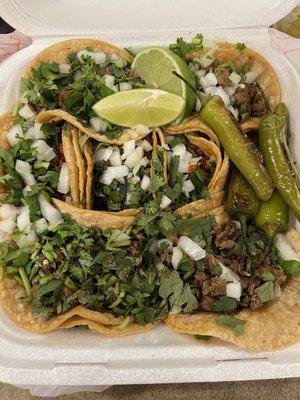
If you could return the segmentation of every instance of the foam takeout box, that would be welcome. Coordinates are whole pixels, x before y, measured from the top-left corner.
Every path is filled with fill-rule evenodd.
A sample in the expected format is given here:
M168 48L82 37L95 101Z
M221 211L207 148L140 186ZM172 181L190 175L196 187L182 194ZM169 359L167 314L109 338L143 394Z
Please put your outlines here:
M15 54L0 65L0 113L9 110L17 96L20 76L27 63L40 51L53 42L72 37L87 37L100 38L125 47L142 47L152 44L169 44L179 36L190 38L194 33L203 32L206 38L243 42L264 55L274 67L282 87L282 98L288 105L291 115L291 129L293 133L291 147L295 160L300 163L300 119L299 114L300 82L299 75L279 50L272 46L268 26L285 15L297 4L297 0L209 0L205 1L193 0L88 0L0 0L0 14L11 25L32 37L32 45ZM60 331L42 335L32 334L16 326L0 308L0 381L21 385L94 385L239 380L293 377L300 375L300 344L278 352L257 353L246 351L217 340L204 344L195 340L193 336L175 334L162 324L148 333L120 338L106 338L82 328Z

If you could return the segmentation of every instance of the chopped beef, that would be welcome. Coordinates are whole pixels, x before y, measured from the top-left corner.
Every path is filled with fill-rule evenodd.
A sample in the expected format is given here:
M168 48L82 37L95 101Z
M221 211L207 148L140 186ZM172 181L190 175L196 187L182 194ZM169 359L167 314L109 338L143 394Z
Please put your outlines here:
M72 291L70 289L65 286L64 287L61 293L60 298L62 300L66 300L70 295L71 297Z
M229 69L224 66L220 65L214 69L214 73L217 79L219 84L224 87L228 86L231 82L229 78L229 77L231 73Z
M210 279L203 282L202 291L203 296L209 295L213 297L219 297L220 295L224 295L226 292L226 281L223 279L218 277L214 277Z
M50 161L51 165L59 167L61 167L64 162L65 162L65 158L64 155L62 142L60 142L58 149L58 153L59 153L55 158Z
M243 276L245 267L244 265L245 261L244 257L240 256L241 257L237 256L233 257L227 257L222 260L225 266L229 267L235 274Z
M218 226L213 232L216 236L214 242L215 246L219 249L232 249L234 246L239 235L237 228L233 221L230 221L229 223L224 226Z
M63 106L66 100L70 93L70 90L63 90L59 93L58 100L59 106Z
M234 98L234 106L238 108L244 107L244 112L248 112L250 116L255 116L259 117L266 114L266 110L264 101L263 97L261 93L256 86L252 85L248 85L245 87L238 87L233 96Z
M136 70L130 68L126 68L125 71L126 76L130 78L134 82L140 81L140 77Z
M200 289L198 288L193 288L191 289L193 294L199 302L200 300L201 302L202 297L202 293Z
M215 300L215 299L209 296L204 296L200 304L201 308L202 309L206 311L211 311L212 305L214 304Z
M261 307L262 305L262 303L258 295L256 294L254 294L250 299L250 304L249 302L250 309L257 309Z
M105 67L101 70L102 75L110 75L111 73L111 69L107 66Z
M209 279L209 275L202 271L199 271L195 274L194 279L194 286L201 288L204 282L208 279Z

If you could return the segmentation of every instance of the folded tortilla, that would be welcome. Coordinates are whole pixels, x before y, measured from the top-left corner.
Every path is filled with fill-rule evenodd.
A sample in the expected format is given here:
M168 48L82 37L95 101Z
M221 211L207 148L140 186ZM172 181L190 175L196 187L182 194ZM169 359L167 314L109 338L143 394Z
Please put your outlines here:
M215 321L219 313L206 312L191 314L183 314L169 315L165 321L166 325L177 332L198 335L208 335L236 345L249 350L262 351L269 351L281 349L296 343L300 340L300 277L289 279L279 299L273 301L269 304L258 310L254 310L246 309L232 313L231 315L244 321L244 333L240 336L236 336L232 329L219 324ZM294 250L300 255L300 234L290 228L286 236Z

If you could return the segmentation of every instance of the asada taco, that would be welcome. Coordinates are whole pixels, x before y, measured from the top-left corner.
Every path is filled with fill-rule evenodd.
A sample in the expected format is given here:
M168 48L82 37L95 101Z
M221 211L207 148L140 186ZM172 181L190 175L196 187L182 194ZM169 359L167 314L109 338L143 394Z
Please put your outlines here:
M99 118L91 108L99 100L120 90L128 90L140 86L141 82L140 77L130 69L130 63L134 57L127 51L100 40L88 39L70 39L52 45L39 53L27 67L23 75L21 82L22 101L33 110L41 114L38 118L38 123L44 123L56 119L65 120L89 136L104 143L121 144L131 139L138 140L143 138L146 134L143 129L130 130L109 123Z
M210 95L217 95L221 97L225 104L235 117L241 124L242 129L247 132L253 130L257 130L262 117L268 114L270 106L273 111L280 101L281 93L279 83L273 68L262 55L252 50L242 43L235 44L225 42L206 47L187 53L186 58L192 62L191 66L198 78L199 88L201 92Z

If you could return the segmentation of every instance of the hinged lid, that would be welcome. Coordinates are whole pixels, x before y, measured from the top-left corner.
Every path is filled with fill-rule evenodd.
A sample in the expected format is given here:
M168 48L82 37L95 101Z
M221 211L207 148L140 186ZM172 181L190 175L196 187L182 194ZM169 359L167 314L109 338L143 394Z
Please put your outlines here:
M1 16L15 28L29 35L79 35L90 34L119 35L131 33L138 34L179 31L183 32L216 29L251 27L267 27L287 14L297 4L299 0L201 0L150 0L146 1L138 0L42 0L0 0Z

